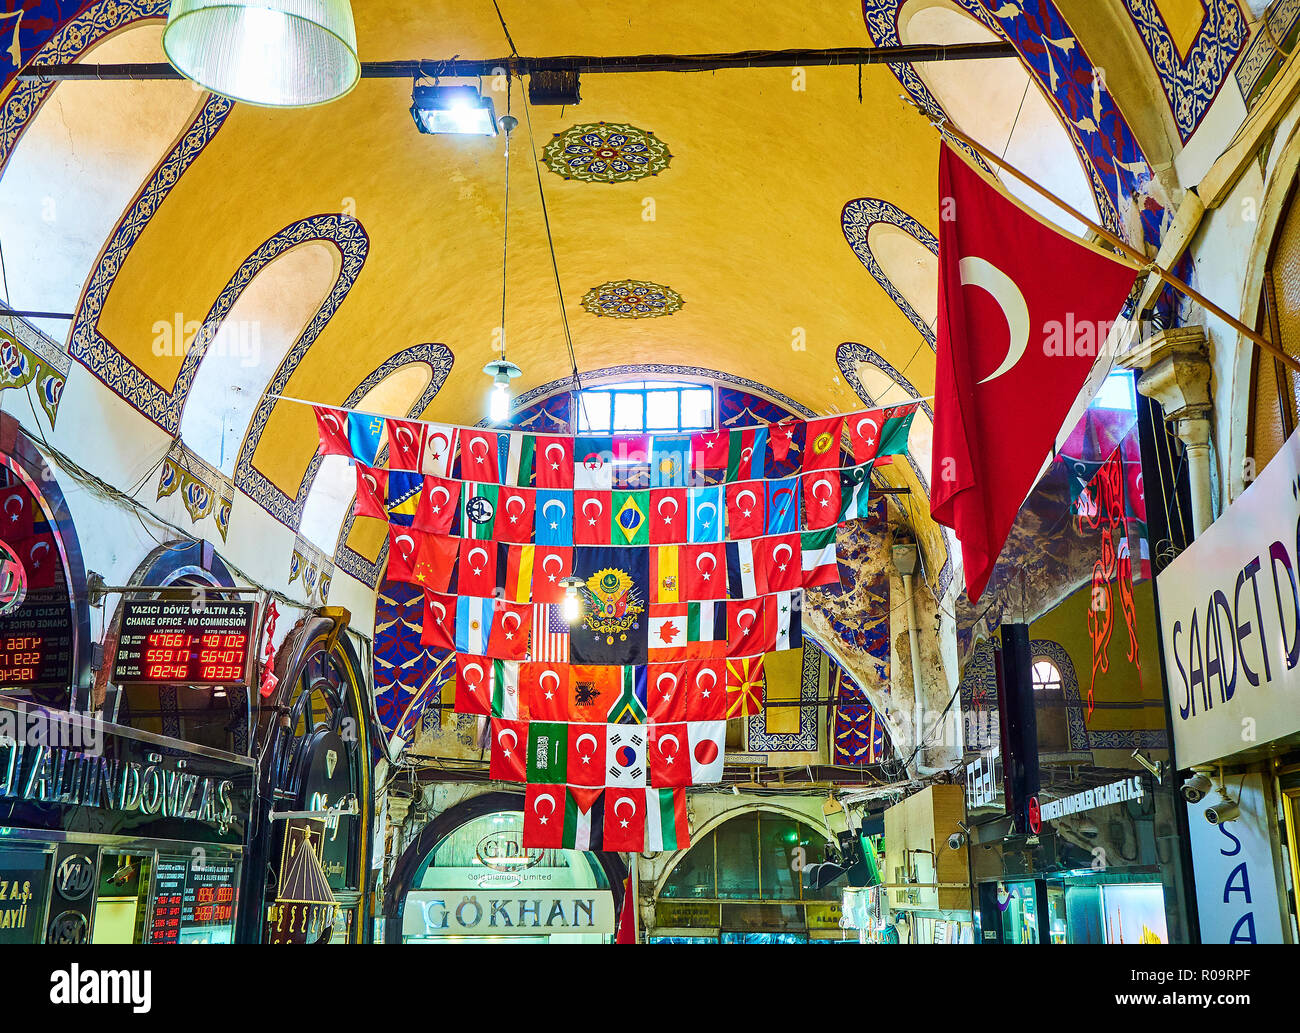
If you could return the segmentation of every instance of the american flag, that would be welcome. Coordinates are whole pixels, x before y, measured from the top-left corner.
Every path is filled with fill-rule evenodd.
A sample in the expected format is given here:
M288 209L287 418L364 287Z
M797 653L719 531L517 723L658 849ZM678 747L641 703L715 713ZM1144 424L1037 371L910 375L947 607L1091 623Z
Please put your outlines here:
M569 625L564 618L560 604L534 604L532 661L568 663L570 642Z

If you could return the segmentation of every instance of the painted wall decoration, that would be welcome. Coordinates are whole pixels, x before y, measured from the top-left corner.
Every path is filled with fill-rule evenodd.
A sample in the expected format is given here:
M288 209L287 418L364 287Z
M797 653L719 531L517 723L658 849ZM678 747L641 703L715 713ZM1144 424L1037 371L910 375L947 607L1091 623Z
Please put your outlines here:
M1300 0L1274 0L1264 14L1264 24L1257 29L1235 67L1234 76L1248 108L1252 108L1264 94L1288 56L1293 52L1300 36Z
M977 647L963 670L959 689L964 731L964 742L967 753L1000 748L1001 738L996 669L996 646L992 640L984 640ZM1091 746L1077 671L1068 651L1059 643L1049 639L1031 639L1029 646L1032 659L1048 659L1060 673L1069 747L1070 752L1087 752L1097 744ZM1138 732L1102 732L1103 737L1121 735L1136 736Z
M912 217L894 205L881 199L866 197L848 201L842 210L841 219L843 233L848 244L871 275L918 331L933 351L936 347L935 334L892 282L872 253L869 244L869 233L872 226L883 223L903 230L934 254L938 255L938 242L934 234Z
M70 365L69 357L56 345L22 320L14 318L7 321L8 326L0 329L0 391L24 389L28 398L43 409L51 425L55 424L60 399Z
M666 145L652 132L627 124L602 122L574 125L562 133L557 133L544 149L543 162L552 172L565 178L589 182L612 183L627 182L657 175L668 167L672 157Z
M335 566L334 559L300 536L297 536L290 556L288 585L300 580L308 602L316 600L323 604L327 601L329 586Z
M674 314L684 306L684 300L676 291L669 287L648 281L625 279L603 283L588 290L581 300L582 307L593 315L624 319L652 318Z
M1158 245L1165 216L1164 207L1149 197L1150 169L1130 129L1094 71L1094 66L1052 0L953 0L960 7L1016 46L1029 73L1035 76L1061 116L1091 182L1103 223L1113 231L1124 233L1122 212L1136 196L1144 199L1138 213L1147 242ZM897 16L905 0L863 0L864 19L875 45L900 45ZM889 65L910 96L927 111L938 112L942 107L911 64Z
M826 686L827 657L811 639L804 639L800 668L800 702L804 704L799 707L799 727L797 732L768 732L767 727L767 713L761 712L749 718L746 724L746 752L771 754L792 753L811 753L818 750L823 709L818 703ZM780 763L779 758L769 757L769 763Z
M455 673L455 653L423 648L420 644L425 594L418 587L401 582L383 581L377 594L374 635L374 676L376 713L394 751L401 745L411 743L419 730L427 707L440 699L442 690Z
M1245 15L1235 0L1202 0L1204 16L1201 26L1186 55L1182 55L1155 0L1123 0L1124 5L1147 49L1174 117L1181 140L1185 143L1194 132L1216 97L1243 48L1250 31Z
M837 700L833 715L831 763L839 765L863 766L883 763L890 751L890 741L885 722L871 704L865 692L841 666L831 661L832 670L830 684L832 697ZM886 651L884 660L887 667L888 656Z
M56 36L66 40L68 24L85 5L84 0L20 0L0 15L0 91L7 87L16 74L44 47ZM110 0L91 9L94 14L102 14L106 8L110 17L115 14L130 15L138 5L132 3ZM161 6L166 9L166 0L162 0Z
M179 492L192 523L198 523L211 514L224 541L227 536L234 495L234 486L232 481L177 440L169 451L160 470L156 499L160 500Z

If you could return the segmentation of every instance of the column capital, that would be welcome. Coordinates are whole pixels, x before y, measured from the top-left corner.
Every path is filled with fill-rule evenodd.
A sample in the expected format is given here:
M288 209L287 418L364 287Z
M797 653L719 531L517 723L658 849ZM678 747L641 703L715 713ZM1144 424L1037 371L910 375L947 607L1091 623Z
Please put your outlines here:
M1201 325L1161 330L1139 342L1119 358L1119 365L1140 371L1136 387L1142 394L1159 402L1168 419L1192 420L1209 418L1212 406L1210 391L1211 369L1204 329Z

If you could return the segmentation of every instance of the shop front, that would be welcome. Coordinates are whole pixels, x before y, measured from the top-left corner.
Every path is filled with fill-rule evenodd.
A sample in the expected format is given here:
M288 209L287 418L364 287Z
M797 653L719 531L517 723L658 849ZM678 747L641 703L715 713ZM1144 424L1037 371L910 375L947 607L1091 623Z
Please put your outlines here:
M522 795L491 792L450 809L428 824L397 861L385 894L385 941L391 943L613 943L621 910L626 868L617 854L576 850L523 848Z
M1300 520L1300 434L1292 433L1256 479L1211 526L1158 575L1162 633L1177 764L1188 811L1201 942L1209 943L1279 943L1297 940L1295 888L1300 882L1295 821L1300 817L1300 706Z
M244 860L244 838L254 782L252 761L73 714L57 713L16 700L0 699L0 887L0 943L232 943Z

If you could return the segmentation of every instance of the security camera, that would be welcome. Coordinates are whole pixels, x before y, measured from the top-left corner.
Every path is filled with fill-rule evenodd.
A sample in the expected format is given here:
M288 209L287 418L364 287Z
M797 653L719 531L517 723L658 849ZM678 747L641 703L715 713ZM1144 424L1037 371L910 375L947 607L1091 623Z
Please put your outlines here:
M1194 771L1182 785L1181 791L1187 803L1196 804L1202 801L1213 789L1213 783L1209 776L1199 771Z
M958 851L965 845L966 839L966 835L959 831L951 834L947 840L947 845L950 850L954 851Z
M1206 820L1215 825L1219 825L1237 818L1239 814L1239 803L1226 799L1220 803L1215 803L1206 808L1205 813Z
M1162 782L1163 766L1163 761L1152 762L1146 756L1141 753L1140 749L1135 749L1132 754L1132 758L1144 768L1147 772L1151 774L1158 784Z

